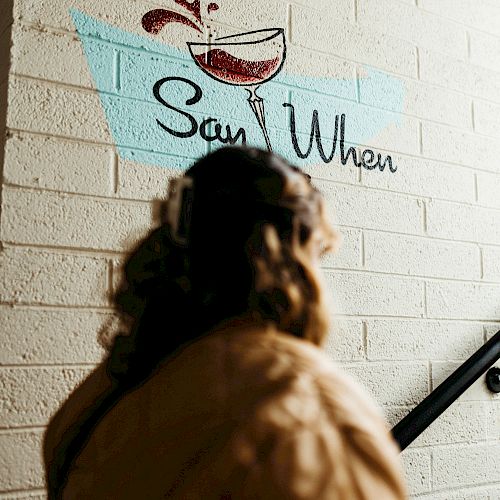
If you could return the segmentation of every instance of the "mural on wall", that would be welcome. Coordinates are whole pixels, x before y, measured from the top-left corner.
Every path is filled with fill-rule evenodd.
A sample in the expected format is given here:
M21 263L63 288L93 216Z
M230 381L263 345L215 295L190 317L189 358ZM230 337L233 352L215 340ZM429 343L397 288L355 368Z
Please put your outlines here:
M70 12L80 38L118 153L122 158L148 164L178 168L188 168L193 159L224 145L247 144L274 150L292 162L301 166L337 161L342 165L394 173L398 169L391 156L358 145L368 143L388 127L399 122L398 112L403 106L403 88L398 79L369 67L362 78L374 88L383 88L385 97L393 111L380 111L360 104L352 94L352 81L295 74L286 71L287 46L283 28L268 28L214 38L202 19L200 1L172 0L186 11L185 15L168 9L155 9L145 13L141 21L144 36L128 32L75 10ZM180 23L193 32L199 40L187 40L185 50L154 39L172 23ZM210 3L206 9L209 14L220 9L218 4Z
M264 83L275 77L282 69L286 54L286 44L283 28L273 28L252 31L218 38L214 41L210 40L206 43L192 42L187 43L192 58L207 75L220 82L231 85L244 86L249 93L248 101L262 131L268 150L273 151L265 123L264 100L257 95L258 88ZM147 32L156 34L169 22L180 22L202 33L200 27L178 13L163 9L155 9L145 14L142 20L142 25ZM187 4L182 0L173 0L178 4L185 5L188 10L193 13L197 21L204 26L200 13L200 2L196 0L191 4ZM212 3L208 5L208 12L219 9L218 4ZM245 132L241 129L242 142L246 142ZM233 144L238 139L232 138ZM153 91L158 91L156 85ZM211 118L209 123L216 120ZM259 56L257 60L253 58Z

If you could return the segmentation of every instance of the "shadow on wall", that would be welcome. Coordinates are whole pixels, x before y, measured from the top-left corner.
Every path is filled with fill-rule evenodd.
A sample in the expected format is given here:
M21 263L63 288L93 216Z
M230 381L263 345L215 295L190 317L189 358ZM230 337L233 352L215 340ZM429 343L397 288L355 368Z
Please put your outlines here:
M13 0L2 0L0 7L0 179L3 179L3 172L4 156L6 137L7 96L8 86L8 78L10 66L10 59L11 37L13 18ZM0 185L0 220L2 212L2 188Z

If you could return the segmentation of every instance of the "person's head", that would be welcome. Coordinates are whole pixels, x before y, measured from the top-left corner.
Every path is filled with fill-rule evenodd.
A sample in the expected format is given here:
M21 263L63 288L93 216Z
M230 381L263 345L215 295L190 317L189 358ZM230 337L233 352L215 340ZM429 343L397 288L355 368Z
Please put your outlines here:
M128 319L129 331L115 339L110 359L112 372L146 371L186 343L206 333L229 318L246 317L258 323L273 322L278 329L319 345L327 332L328 320L319 274L319 255L332 247L337 236L326 220L321 195L310 183L309 177L276 155L257 149L232 147L220 149L196 162L180 180L173 181L166 206L165 223L150 233L137 247L126 262L121 286L114 298L118 311ZM125 356L126 361L122 367L115 362Z

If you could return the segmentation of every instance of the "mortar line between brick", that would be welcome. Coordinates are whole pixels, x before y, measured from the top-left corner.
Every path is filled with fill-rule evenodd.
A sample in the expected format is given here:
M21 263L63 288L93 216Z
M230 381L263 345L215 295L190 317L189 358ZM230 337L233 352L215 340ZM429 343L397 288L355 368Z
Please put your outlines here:
M472 129L475 133L476 131L476 123L475 112L474 99L472 99L471 102L471 113Z
M422 209L423 227L423 231L424 235L427 235L428 231L427 208L427 204L426 200L422 200Z
M95 40L101 43L125 48L133 51L151 55L151 54L164 56L166 54L152 50L144 49L140 47L124 45L114 41L113 42L102 38L88 35L82 35L83 38ZM296 44L299 46L310 51L326 54L344 61L352 63L369 64L365 61L354 60L327 52ZM43 25L44 29L48 29L54 33L74 37L76 31L69 31L62 28L48 25ZM395 76L409 78L418 81L416 78L404 73L399 73L387 69L383 69L384 72ZM22 21L19 25L24 26L40 32L40 27L38 24ZM469 30L481 32L481 30L471 27L457 21L432 13L434 16L441 17L457 24L461 24L469 28ZM486 71L491 69L486 67L475 64L470 64L470 66ZM184 58L172 56L168 56L179 61L190 61L188 57ZM429 82L429 84L447 90L452 90L445 86ZM450 58L450 56L439 51L431 50L435 53ZM397 41L405 41L411 44L412 42L404 39L391 37ZM233 28L235 27L224 23L218 23L222 26ZM462 91L454 90L452 91L465 95L469 95ZM461 59L451 58L460 62L464 62ZM483 32L491 36L493 34L488 32ZM495 71L498 75L500 78L500 71Z
M113 295L113 291L114 285L113 287L114 271L114 264L112 259L108 259L107 264L108 268L107 279L106 287L107 291L108 302L110 306L112 306L111 302L111 298Z
M292 43L292 5L289 3L287 3L286 13L287 35L287 39L289 43Z
M434 452L433 454L434 447L431 447L430 450L430 483L431 491L434 491Z
M104 259L111 256L114 257L121 257L127 254L128 250L95 249L86 247L70 247L45 244L10 242L3 242L5 249L12 248L14 249L19 248L29 250L40 250L46 253L62 253L66 255L85 256L98 258L100 257Z
M51 133L41 132L10 127L8 130L11 135L14 134L25 136L30 136L49 138L64 142L79 143L102 147L108 149L112 147L120 147L134 151L147 152L151 152L150 150L128 145L117 144L113 142L109 143L79 137L62 135ZM190 160L194 160L195 158L183 156L171 153L166 153L158 151L153 151L153 153L159 156L171 157ZM463 167L469 169L471 167ZM492 171L485 171L490 173ZM454 165L457 166L461 165Z
M46 493L46 489L41 489L37 488L35 489L10 490L6 490L2 492L0 492L0 499L9 500L13 500L12 495L21 494L25 495L26 494L38 494L45 498ZM32 497L28 495L27 500ZM34 428L37 429L39 428Z
M353 5L354 23L358 24L358 0L353 0Z
M92 199L96 201L101 201L113 203L123 202L127 204L150 205L153 200L145 200L125 198L119 198L94 194L89 194L77 192L65 192L60 190L40 188L32 186L22 186L14 184L6 183L3 185L11 189L14 188L22 189L22 191L33 193L50 193L51 195L64 194L75 198L86 199Z
M484 258L483 247L482 249L481 245L478 245L479 250L480 264L480 279L483 280L484 278Z
M473 178L474 186L474 190L475 202L478 203L479 201L478 182L477 173L474 173Z
M365 268L366 261L365 248L365 238L364 231L361 231L360 240L361 263L361 267L364 268Z
M419 121L418 128L418 135L419 155L422 156L423 156L423 130L422 121Z
M327 274L341 273L360 274L380 276L385 276L393 278L403 278L409 281L422 281L426 280L433 283L457 283L473 285L484 285L496 287L500 287L500 282L488 282L477 280L464 279L445 277L439 277L423 275L409 275L405 272L397 273L391 273L367 269L356 269L337 267L322 267L322 270Z
M91 368L96 366L101 362L85 363L43 363L21 364L13 363L0 365L0 372L4 369L13 369L11 368L27 370L45 368L63 368L67 367L74 368Z
M365 360L368 360L368 332L367 325L366 321L362 321L362 337L364 353Z
M8 241L3 241L2 244L5 249L12 248L17 248L29 250L36 250L47 253L83 256L99 258L105 258L110 256L121 257L128 254L128 249L113 250L111 249L102 249L87 247L68 247L70 246L30 243L23 243ZM442 277L414 274L416 275L409 275L405 273L390 273L367 269L354 269L345 267L331 266L323 266L322 269L326 271L337 271L360 272L395 277L393 276L419 280L423 279L441 282L453 282L486 285L500 285L500 281L473 280L464 278ZM376 232L387 234L440 241L441 242L477 245L477 242L470 242L458 240L453 240L429 237L429 236L404 233L397 233L376 229L370 229L371 232ZM357 227L336 224L337 228L358 229L365 229ZM490 245L489 246L500 247L500 245Z
M417 47L415 47L416 66L416 68L417 80L421 81L420 59L420 53L418 45Z
M357 64L355 67L355 79L356 97L356 101L359 103L361 103L361 98L360 79L359 67Z
M360 178L355 182L347 182L319 176L313 176L314 179L327 182L334 184L356 188L357 187L378 192L386 192L391 193L404 198L421 200L421 195L412 193L408 193L375 186L371 186L362 182L361 173L362 169L358 169L360 173ZM63 193L83 197L87 197L105 200L116 200L116 197L73 191L64 191L47 187L38 187L30 185L11 183L13 182L4 182L4 187L15 188L21 188L33 192ZM456 200L437 197L433 196L434 200L447 203L453 203L473 208L481 208L489 210L500 210L500 207L489 205L478 204L474 199L475 203L462 200ZM16 133L25 136L53 137L57 140L66 141L66 138L52 136L48 135L17 130ZM136 198L121 197L118 199L128 202L136 202L149 203L151 200ZM468 167L459 167L471 171L472 169ZM68 142L79 143L76 139ZM466 240L449 240L452 241L468 241ZM337 164L332 168L340 168ZM382 175L377 172L376 175ZM484 172L491 174L491 172Z
M377 319L383 319L408 322L414 322L418 323L429 322L433 323L438 322L461 323L468 324L488 324L495 325L500 324L500 318L495 320L493 319L478 319L435 317L423 318L420 316L385 315L361 314L348 314L344 313L335 315L338 318L363 320L362 319L372 320ZM446 362L451 360L442 360ZM425 359L421 360L425 362Z
M106 147L120 147L136 151L152 152L151 151L128 145L109 143L77 137L52 133L40 132L31 130L21 129L13 127L6 128L10 134L29 135L38 137L51 138L67 142L87 144ZM405 158L416 159L421 161L426 160L437 164L457 168L462 168L472 172L481 172L500 176L500 172L458 163L441 159L405 152L395 150L376 146L372 146L382 153L398 155ZM192 158L156 151L154 153L160 156L172 156L178 158L192 160ZM376 188L378 190L384 190L388 192L396 192L401 194L401 192L388 189ZM498 139L497 137L483 136L490 139ZM334 182L343 183L340 181L332 181ZM324 179L330 181L332 179ZM447 201L454 201L452 200L444 200ZM344 184L348 184L346 181Z
M120 92L121 88L121 60L120 51L116 49L114 49L113 58L113 83L114 89L118 92Z
M466 35L467 54L467 60L470 61L471 59L471 41L469 29L465 31Z
M428 304L427 287L427 283L428 282L424 281L423 293L424 297L424 318L428 319Z
M494 482L480 482L472 484L468 484L458 485L454 487L450 488L445 486L439 488L435 488L430 492L426 493L440 493L455 492L459 491L473 492L483 488L491 488L500 485L499 481ZM491 441L479 440L478 442L480 446L490 445L496 444L495 440ZM433 445L433 448L454 448L453 444L440 444L438 445ZM463 443L457 443L457 448L464 448L468 447L468 444ZM475 442L469 446L474 447ZM429 444L428 448L431 448ZM416 496L416 500L419 498Z
M18 73L11 73L12 76L19 78L51 85L57 88L67 89L85 93L89 95L102 95L114 97L119 97L120 99L148 104L155 104L154 102L123 95L95 89L78 86L62 82L55 81ZM384 111L399 116L403 116L411 118L417 121L424 121L428 123L440 126L447 127L452 130L467 134L489 139L499 139L500 135L492 135L476 132L471 132L470 128L466 127L461 127L446 122L442 122L404 112L400 112L396 113L395 111L363 102L358 102L359 106L378 111ZM339 96L328 94L318 91L314 91L290 85L285 85L277 84L286 89L292 88L302 92L350 102L357 102L357 99L351 99L345 96ZM500 102L485 100L485 102L490 102L496 105L500 104ZM122 145L131 149L136 149L140 150L142 149L130 146ZM241 121L245 124L254 125L249 121ZM283 130L279 128L271 127L277 130ZM474 97L469 95L465 94L469 98ZM230 116L224 116L224 118L230 118ZM456 163L446 162L449 163L456 165ZM406 155L411 153L402 153ZM453 92L460 94L454 90Z
M118 194L119 186L119 159L117 151L113 151L112 154L111 176L112 182L113 192L116 196Z
M47 304L43 305L39 304L3 304L0 300L0 305L7 307L11 310L16 311L28 311L51 312L57 312L61 310L61 306ZM72 310L75 312L86 312L96 314L103 314L110 313L114 312L114 308L109 306L97 307L91 306L71 305L67 305L63 308L67 310Z

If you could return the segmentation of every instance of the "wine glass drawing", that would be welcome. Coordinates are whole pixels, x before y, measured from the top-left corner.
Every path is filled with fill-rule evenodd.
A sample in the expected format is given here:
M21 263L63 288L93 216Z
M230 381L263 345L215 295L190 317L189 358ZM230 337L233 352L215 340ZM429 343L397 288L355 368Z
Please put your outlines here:
M192 57L198 66L210 77L220 82L231 85L244 87L249 93L248 101L262 131L268 150L273 151L266 127L264 105L264 100L256 94L259 87L273 78L281 71L286 57L286 44L283 28L272 28L258 30L217 38L212 42L205 43L193 42L187 42Z

